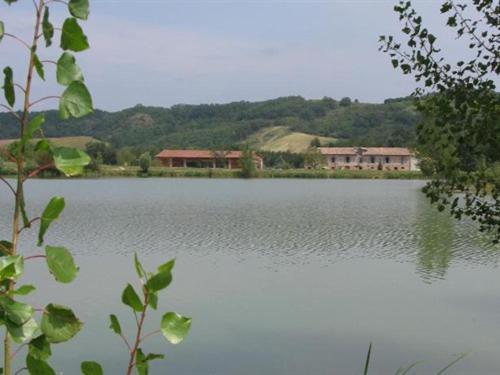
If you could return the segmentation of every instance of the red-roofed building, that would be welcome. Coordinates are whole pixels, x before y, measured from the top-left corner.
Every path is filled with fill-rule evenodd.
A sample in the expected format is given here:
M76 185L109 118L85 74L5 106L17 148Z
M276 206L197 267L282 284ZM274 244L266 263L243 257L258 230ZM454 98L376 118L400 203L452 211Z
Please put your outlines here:
M224 168L233 169L240 168L240 160L242 157L242 151L222 151L200 150L164 150L154 157L161 161L163 165L171 168L180 167L187 168L191 167L206 168ZM258 169L263 170L263 159L254 153L253 156L254 160Z
M331 169L355 169L403 170L414 171L419 170L417 160L412 152L408 148L390 147L320 147L319 150L325 157L326 165Z

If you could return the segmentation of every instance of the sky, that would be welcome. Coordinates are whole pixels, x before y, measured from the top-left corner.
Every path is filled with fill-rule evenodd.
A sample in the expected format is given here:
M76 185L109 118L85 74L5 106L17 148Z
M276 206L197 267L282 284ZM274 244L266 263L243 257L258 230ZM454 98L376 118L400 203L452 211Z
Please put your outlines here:
M397 0L304 0L300 1L256 0L91 0L91 16L82 24L92 48L76 56L84 72L86 83L93 95L96 108L114 111L140 104L166 107L176 104L223 103L242 100L259 101L283 96L298 95L312 99L326 96L338 99L348 96L363 102L382 102L385 98L405 96L411 93L415 85L411 77L403 76L392 68L389 57L378 51L378 37L382 34L401 35L399 21L392 9ZM446 18L439 14L439 0L415 0L414 4L430 30L441 36L450 57L459 57L460 50L445 26ZM0 20L4 21L7 30L29 39L33 10L31 0L21 0L9 7L1 1ZM10 64L21 78L25 72L26 51L12 40L5 39L0 45L0 68ZM36 82L34 98L62 92L56 84ZM53 3L51 10L54 24L62 24L65 14L64 5ZM42 59L56 58L60 52L56 45L40 53ZM55 108L57 103L43 102L37 109ZM54 68L47 65L48 81L54 81Z

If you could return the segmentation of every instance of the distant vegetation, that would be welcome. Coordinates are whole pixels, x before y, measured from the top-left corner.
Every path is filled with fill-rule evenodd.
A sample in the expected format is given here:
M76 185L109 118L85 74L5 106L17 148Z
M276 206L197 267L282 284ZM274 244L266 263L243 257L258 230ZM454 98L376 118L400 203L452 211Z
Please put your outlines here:
M55 146L64 147L72 147L80 149L85 150L88 144L97 141L95 138L88 136L75 136L71 137L47 138L45 138ZM5 147L12 143L16 141L16 139L0 139L0 148ZM37 142L41 139L33 138L33 143Z
M292 132L288 127L282 126L264 128L248 138L248 143L255 149L264 151L279 152L305 153L313 141L317 141L316 147L317 146L334 144L337 140L332 137L324 137L298 132Z
M271 135L278 129L290 138L291 146L295 151L307 145L317 135L323 141L339 139L338 145L391 146L412 146L415 141L415 125L419 119L410 98L388 99L382 104L357 103L346 98L339 101L329 98L317 100L307 100L301 97L295 96L259 102L237 102L226 104L188 105L176 105L170 108L148 107L140 105L117 112L97 111L93 114L84 118L66 120L63 125L56 110L44 112L46 120L45 137L63 137L86 136L93 137L108 143L118 150L129 146L137 156L148 150L152 154L163 148L238 148L246 142L261 146L262 136ZM19 134L14 117L6 113L0 113L0 139L16 138ZM277 144L275 149L264 141L262 148L269 151L284 151L283 142L276 138ZM297 137L296 133L303 133Z

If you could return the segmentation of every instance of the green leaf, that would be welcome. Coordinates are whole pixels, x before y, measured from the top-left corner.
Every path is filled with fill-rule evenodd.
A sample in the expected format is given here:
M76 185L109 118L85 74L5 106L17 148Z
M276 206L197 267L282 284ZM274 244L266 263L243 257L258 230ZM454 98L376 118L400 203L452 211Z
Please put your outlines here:
M134 311L138 311L139 312L143 311L143 305L139 297L132 286L128 283L122 294L122 302L126 305L130 306Z
M5 314L5 319L17 325L22 325L28 321L32 317L34 313L34 308L30 305L15 301L8 297L1 297L0 304Z
M28 348L29 355L37 359L43 360L47 360L52 354L51 350L50 345L45 335L40 335L30 341Z
M16 272L16 269L15 264L11 263L5 267L0 271L0 280L13 279Z
M43 360L35 358L30 355L28 355L26 359L26 364L28 371L31 375L56 375L55 371L51 368L49 364Z
M0 22L0 42L1 42L4 36L5 29L4 26L4 24L1 20Z
M113 314L111 314L110 317L110 327L116 334L121 335L122 333L121 326L117 317Z
M56 196L52 198L44 210L41 216L40 223L38 238L38 246L42 245L44 240L44 236L52 222L58 219L60 214L64 210L65 206L65 201L63 197Z
M0 254L7 256L11 254L12 252L12 243L8 241L3 240L1 241L0 242Z
M81 366L81 370L83 375L103 375L103 370L101 366L101 365L96 362L85 361L87 362L82 362Z
M42 139L38 141L35 146L35 151L46 151L52 153L52 147L49 141L45 139Z
M148 361L160 359L165 359L165 355L161 354L157 354L151 353L146 356L145 360Z
M11 68L10 67L6 67L3 72L4 72L4 87L3 85L4 93L7 102L11 107L14 106L15 102L15 94L13 78L13 72Z
M145 273L144 269L138 258L137 253L135 253L134 256L134 263L136 271L139 277L140 278L144 277Z
M71 54L67 52L64 52L59 59L57 63L57 68L56 72L57 82L62 85L66 86L70 85L73 81L84 81L83 74L80 68L76 63L75 57Z
M185 317L173 312L167 312L163 317L161 323L161 329L162 333L169 342L173 344L177 344L181 342L185 338L189 331L191 326L192 318Z
M66 89L61 96L59 104L59 112L61 119L67 119L71 117L79 118L84 116L93 112L93 105L91 96L85 85L79 81L73 81Z
M370 341L370 343L366 359L365 364L364 371L364 375L367 375L368 373L369 366L371 357L372 348L372 344Z
M148 375L149 371L149 365L143 352L142 349L138 348L136 352L136 359L135 357L136 368L138 375Z
M76 52L84 51L89 48L88 40L84 33L82 29L75 18L67 18L64 23L62 29L60 47L64 50L70 50Z
M37 73L42 80L45 80L45 76L44 69L43 65L39 59L36 53L33 53L33 58L35 69Z
M23 225L28 228L30 228L31 227L31 223L28 217L28 215L26 209L24 194L24 191L22 191L20 199L20 209L23 222Z
M24 268L24 258L19 255L15 256L10 256L0 257L0 275L5 269L9 270L4 272L9 275L12 271L12 265L14 265L14 273L10 276L3 276L6 278L15 279L22 275Z
M18 343L22 343L33 336L37 330L38 326L35 320L32 318L20 326L9 321L6 321L6 327L13 340Z
M52 43L52 39L54 35L54 28L52 24L50 23L49 18L49 8L45 6L45 10L42 22L42 32L46 43L46 47L49 47Z
M150 292L149 295L148 305L154 309L155 310L157 309L158 305L158 297L156 293L152 292Z
M29 122L21 139L21 143L22 147L30 140L32 139L35 132L39 130L45 121L45 119L44 114L40 114L36 116Z
M148 375L149 371L149 364L148 362L153 360L160 359L164 359L165 357L164 355L151 353L146 356L143 352L141 348L138 348L136 354L136 368L138 375Z
M87 0L70 0L68 4L69 12L70 10L71 15L75 17L83 20L87 20L88 19L89 11L89 1Z
M15 2L17 2L17 0L5 0L6 3L10 5Z
M161 290L165 288L170 284L172 280L172 276L171 272L175 264L175 260L170 260L170 261L158 267L158 272L149 279L146 286L150 291L155 292Z
M53 149L53 153L54 161L56 168L62 172L67 176L74 176L81 175L85 166L89 164L91 160L89 156L84 152L78 149L74 148L61 147Z
M45 309L41 322L41 330L46 336L49 343L61 343L69 340L77 334L81 329L83 324L81 322L74 314L72 310L64 306L49 304Z
M163 272L166 271L171 272L175 265L175 259L172 259L164 264L159 266L158 269L159 272Z
M46 246L45 250L46 252L46 259L49 270L51 274L55 277L56 281L63 283L69 283L73 281L78 273L79 269L75 264L72 256L68 250L62 247L56 247Z
M171 282L172 280L172 276L171 271L167 270L165 271L161 271L154 275L147 281L146 286L150 291L155 292L159 291L166 288Z
M32 285L23 285L13 292L15 293L13 294L20 295L27 295L36 290L36 287Z

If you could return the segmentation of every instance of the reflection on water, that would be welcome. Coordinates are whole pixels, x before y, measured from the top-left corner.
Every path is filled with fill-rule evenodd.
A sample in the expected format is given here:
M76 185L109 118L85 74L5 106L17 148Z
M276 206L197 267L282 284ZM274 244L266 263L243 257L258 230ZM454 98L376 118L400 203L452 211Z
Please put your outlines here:
M436 209L429 209L429 205L426 201L422 201L417 207L418 214L416 224L416 229L419 234L419 249L417 254L416 265L417 273L421 275L423 281L430 282L434 279L444 279L452 258L454 234L454 219L446 212L440 212ZM422 194L417 200L423 200L425 199Z
M462 351L471 353L455 370L454 374L497 374L500 366L498 338L496 332L500 331L500 274L497 270L500 248L490 245L484 235L479 235L471 222L457 222L432 208L419 191L424 183L418 181L302 180L252 180L117 179L109 180L33 181L27 187L29 212L40 212L51 195L60 194L68 198L63 220L53 226L45 239L48 244L66 246L73 251L82 270L73 285L56 285L41 263L28 265L29 277L42 286L31 298L34 304L43 306L47 299L77 307L78 314L87 322L85 330L71 343L55 350L55 366L66 374L78 373L74 365L84 359L94 359L104 363L107 374L123 374L121 364L127 356L116 337L106 331L108 313L117 312L123 320L124 331L130 321L120 305L119 296L126 282L135 278L130 256L137 250L147 265L152 266L172 257L177 257L175 279L158 311L174 309L194 317L192 335L179 347L166 347L161 339L150 341L148 351L168 354L169 361L154 363L151 374L204 375L251 375L356 374L362 372L362 361L369 341L376 342L373 374L393 373L402 364L423 360L419 373L426 374ZM0 189L0 238L8 234L9 195ZM23 233L23 250L29 253L37 252L35 233ZM160 320L160 312L151 321Z

